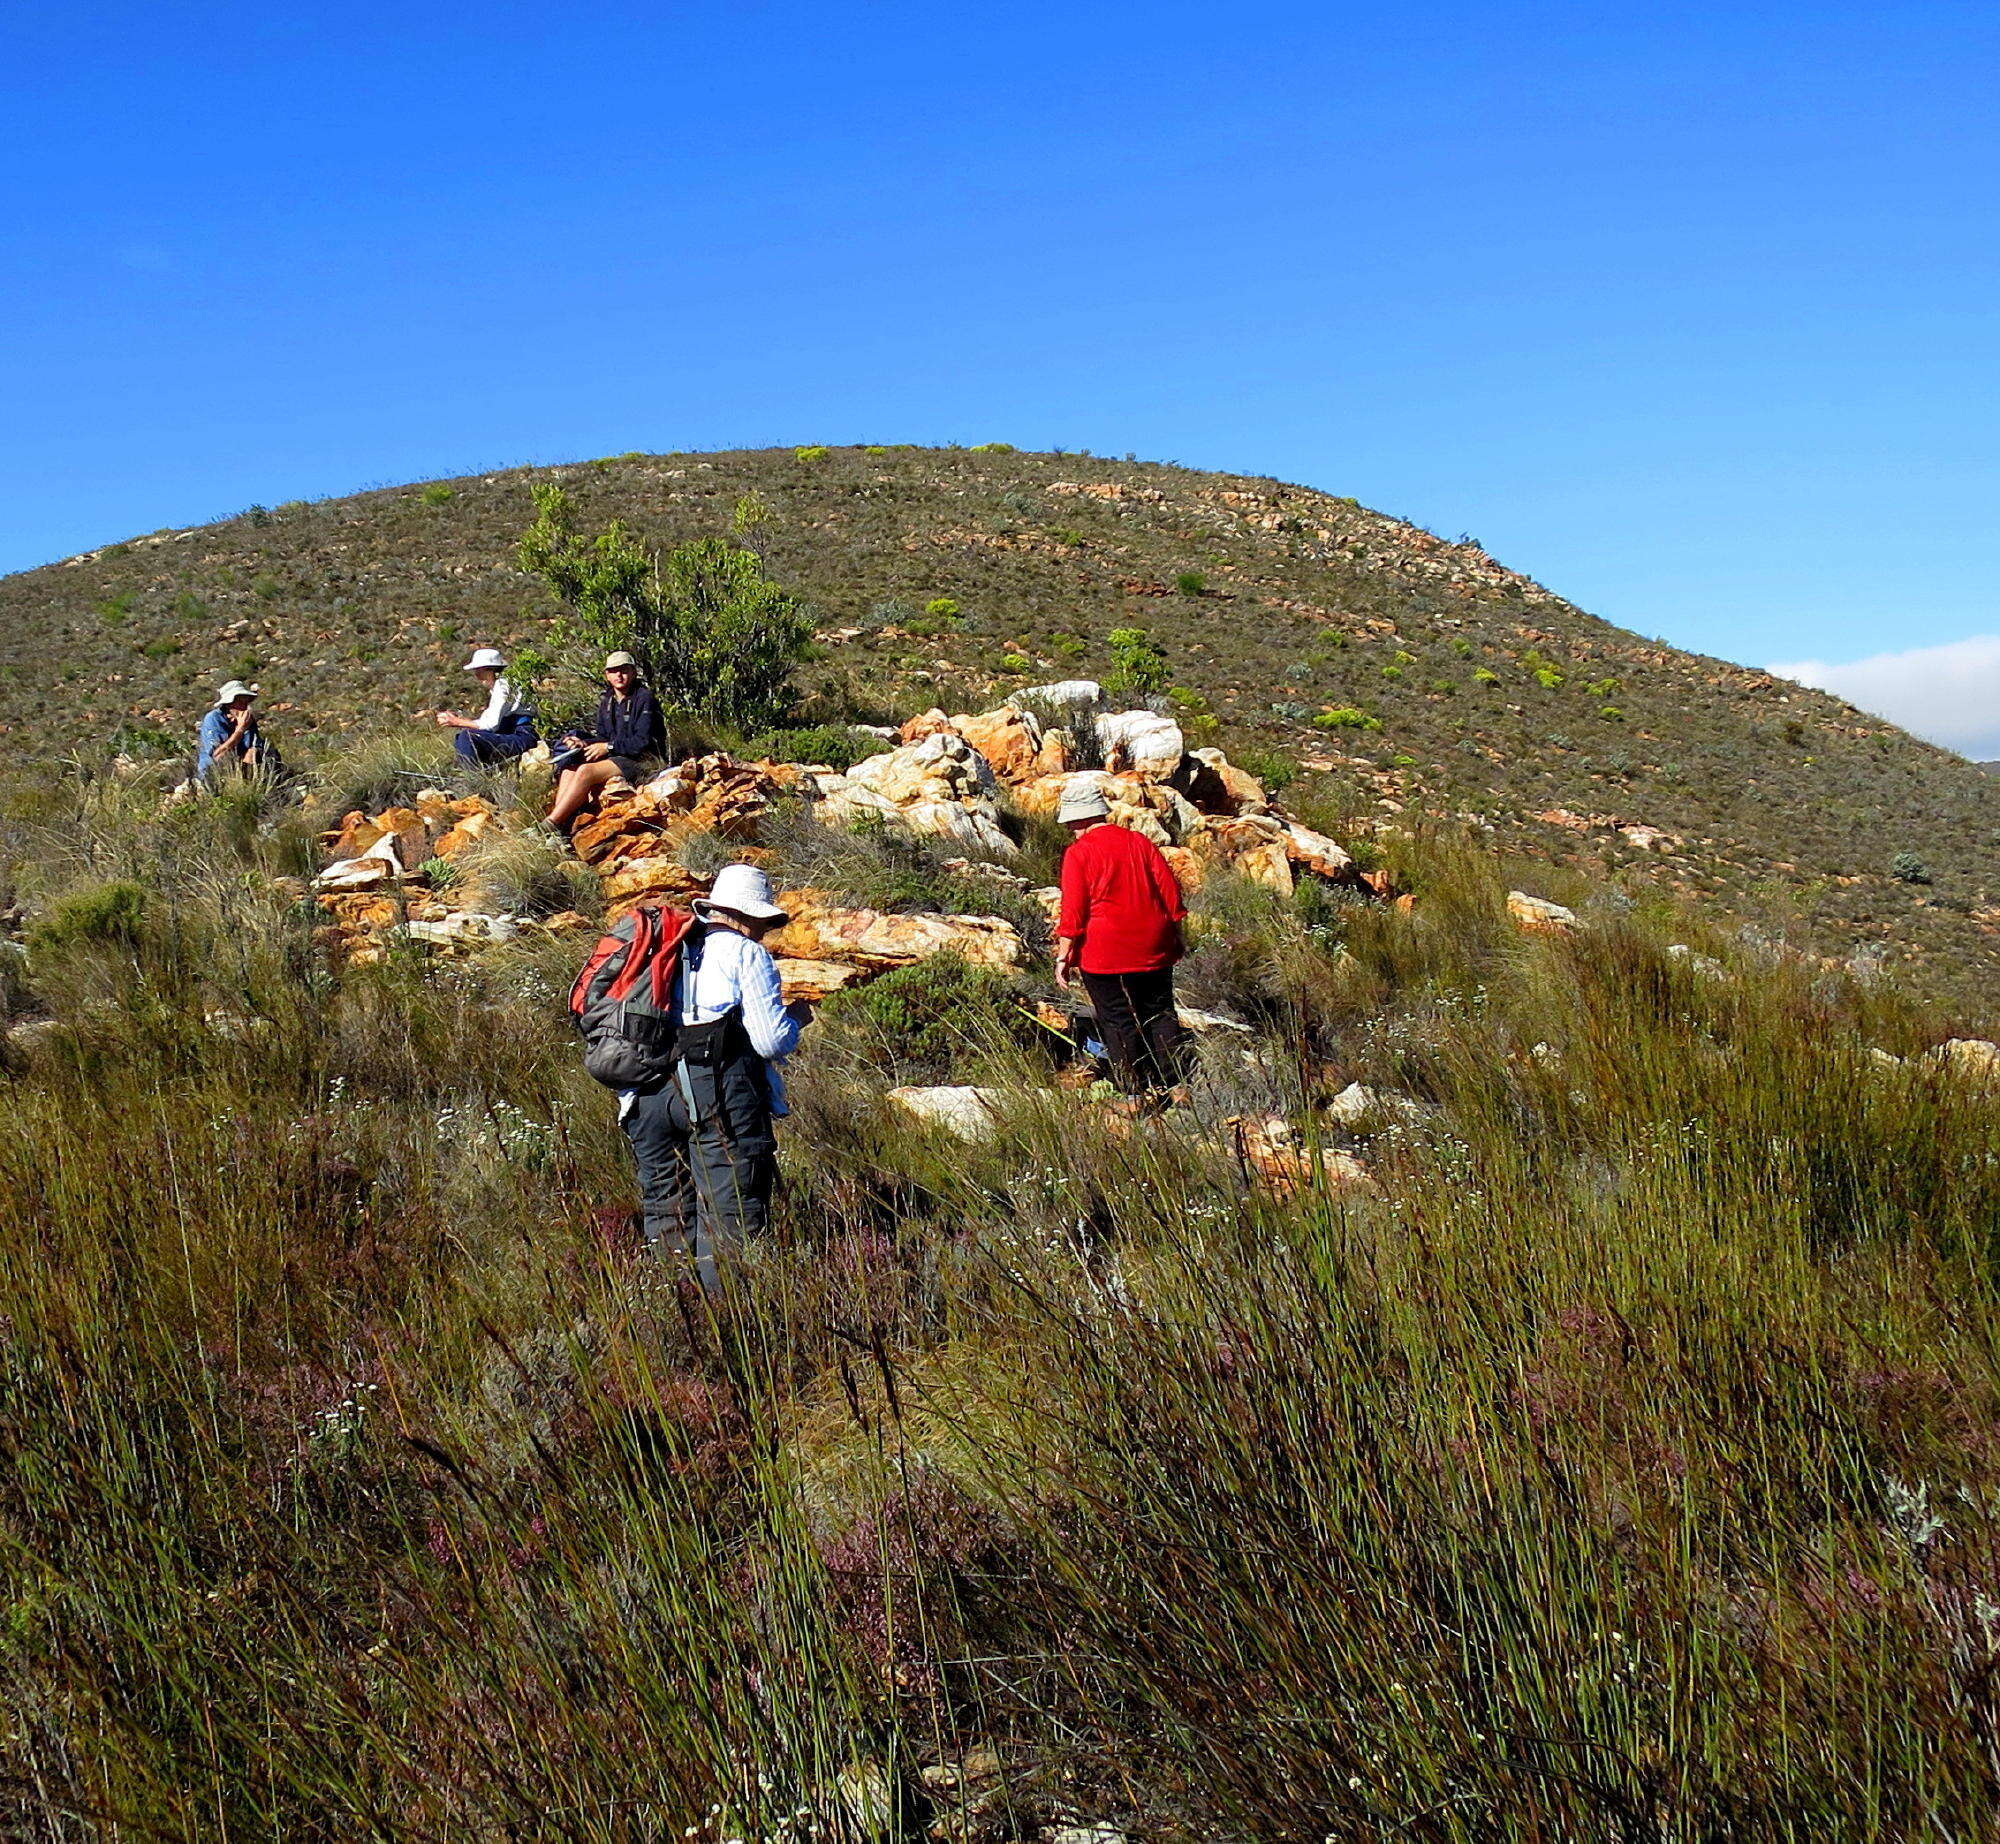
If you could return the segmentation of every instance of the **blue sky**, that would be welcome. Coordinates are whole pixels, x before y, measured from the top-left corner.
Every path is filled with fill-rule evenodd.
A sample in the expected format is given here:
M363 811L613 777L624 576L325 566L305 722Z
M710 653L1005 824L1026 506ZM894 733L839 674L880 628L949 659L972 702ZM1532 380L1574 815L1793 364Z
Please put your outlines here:
M1674 7L1019 4L1003 7L761 3L546 8L81 4L8 12L0 52L9 209L0 218L0 318L7 338L0 569L262 503L498 464L643 449L799 442L1009 440L1268 473L1320 486L1484 544L1598 614L1679 644L1850 685L1958 746L2000 748L2000 595L1983 546L1995 494L1999 15L1975 6Z

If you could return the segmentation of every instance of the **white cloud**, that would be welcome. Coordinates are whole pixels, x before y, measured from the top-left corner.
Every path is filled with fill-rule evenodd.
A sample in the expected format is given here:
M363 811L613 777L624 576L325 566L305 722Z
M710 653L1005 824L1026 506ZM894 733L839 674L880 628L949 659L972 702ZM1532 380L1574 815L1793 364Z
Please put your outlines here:
M1770 672L1837 695L1928 740L1980 760L2000 758L2000 636L1989 635L1839 663L1811 660L1770 665Z

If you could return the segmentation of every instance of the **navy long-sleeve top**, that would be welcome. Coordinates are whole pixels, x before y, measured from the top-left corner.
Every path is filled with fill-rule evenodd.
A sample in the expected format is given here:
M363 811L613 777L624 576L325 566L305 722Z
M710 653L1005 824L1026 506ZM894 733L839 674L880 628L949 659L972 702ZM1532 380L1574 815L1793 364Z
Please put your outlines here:
M665 728L660 707L651 687L636 681L623 699L607 687L600 698L595 727L595 740L609 745L613 755L632 757L664 757L666 750Z

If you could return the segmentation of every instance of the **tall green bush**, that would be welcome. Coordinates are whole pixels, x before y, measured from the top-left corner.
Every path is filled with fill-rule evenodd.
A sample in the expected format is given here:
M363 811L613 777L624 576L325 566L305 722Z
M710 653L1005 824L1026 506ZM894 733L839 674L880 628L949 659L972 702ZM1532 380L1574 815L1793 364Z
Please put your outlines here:
M578 531L569 495L553 482L532 487L537 516L519 542L521 567L543 577L565 605L543 652L523 654L520 664L529 672L576 670L594 679L598 660L609 650L631 650L663 700L683 710L746 730L780 722L793 702L792 673L811 641L811 620L796 598L766 576L756 553L724 537L695 539L655 559L617 519L592 537Z

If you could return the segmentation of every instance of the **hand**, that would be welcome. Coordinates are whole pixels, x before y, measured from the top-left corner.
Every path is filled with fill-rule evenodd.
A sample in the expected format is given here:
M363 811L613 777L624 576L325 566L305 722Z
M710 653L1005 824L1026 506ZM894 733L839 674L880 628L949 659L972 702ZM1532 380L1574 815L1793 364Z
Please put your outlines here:
M449 726L455 721L452 713L440 710L434 713L434 721L441 727Z
M1058 940L1055 957L1054 976L1059 990L1069 991L1072 983L1072 974L1077 948L1076 942L1068 937Z
M607 759L612 753L610 744L598 742L586 745L583 752L586 760L595 762Z

